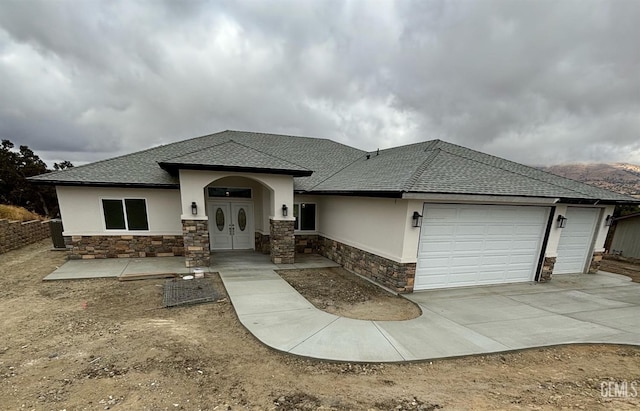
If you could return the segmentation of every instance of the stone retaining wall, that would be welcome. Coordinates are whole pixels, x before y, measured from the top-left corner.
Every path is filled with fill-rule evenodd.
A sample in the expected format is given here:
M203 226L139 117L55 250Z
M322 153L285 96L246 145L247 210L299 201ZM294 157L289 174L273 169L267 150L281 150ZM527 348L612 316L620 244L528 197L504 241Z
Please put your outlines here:
M17 249L50 237L50 233L49 222L37 220L25 222L15 221L11 221L4 219L0 219L0 254L5 253L11 250Z
M179 235L158 235L146 236L120 235L112 236L103 235L99 236L65 236L65 242L69 250L68 259L75 259L127 258L146 257L180 256L184 255L183 237Z
M413 292L416 264L412 263L402 264L339 242L318 235L319 253L341 265L345 268L356 273L364 276L397 292L402 293L408 293Z

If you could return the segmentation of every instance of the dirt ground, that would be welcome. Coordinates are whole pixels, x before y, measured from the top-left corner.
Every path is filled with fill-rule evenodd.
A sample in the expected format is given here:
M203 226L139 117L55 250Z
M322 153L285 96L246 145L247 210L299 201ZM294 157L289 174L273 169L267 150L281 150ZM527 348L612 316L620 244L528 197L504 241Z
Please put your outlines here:
M4 410L184 410L265 409L288 410L335 409L423 410L436 409L636 409L640 404L637 396L640 380L640 349L633 347L597 345L569 346L405 364L358 364L321 362L276 352L262 345L239 324L229 301L169 309L160 308L163 282L159 280L120 282L111 279L45 282L40 280L64 261L64 255L49 250L49 242L42 243L0 255L0 408Z
M602 259L600 269L604 271L625 275L631 278L635 282L640 282L640 264L636 264L629 262L610 259Z
M342 268L325 269L281 270L277 272L283 278L316 307L327 312L349 318L368 320L407 320L420 316L421 312L418 306L404 298L394 295Z

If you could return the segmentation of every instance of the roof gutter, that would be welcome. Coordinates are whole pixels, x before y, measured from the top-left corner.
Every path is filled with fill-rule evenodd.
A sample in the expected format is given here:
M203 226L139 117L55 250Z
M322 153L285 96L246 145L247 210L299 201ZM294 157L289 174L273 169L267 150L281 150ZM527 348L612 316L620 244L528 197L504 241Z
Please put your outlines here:
M104 187L127 188L138 188L161 189L179 189L180 185L176 183L157 184L141 183L106 182L88 182L72 181L50 180L45 180L27 179L35 184L44 185L66 186L89 187Z
M499 195L485 195L433 193L410 193L402 193L402 199L411 199L422 200L432 202L471 202L494 203L506 204L551 205L558 203L560 200L559 198L535 197Z

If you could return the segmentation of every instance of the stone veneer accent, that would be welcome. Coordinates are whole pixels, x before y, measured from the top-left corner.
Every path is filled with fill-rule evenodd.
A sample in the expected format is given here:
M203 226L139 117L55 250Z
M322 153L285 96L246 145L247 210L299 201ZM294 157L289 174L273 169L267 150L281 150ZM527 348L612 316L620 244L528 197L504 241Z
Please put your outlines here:
M358 274L362 275L399 293L408 293L413 292L416 264L414 263L399 263L345 244L318 235L319 250L320 254L340 264L345 268Z
M183 239L181 235L155 235L145 236L123 235L101 235L99 236L65 236L65 243L68 248L68 259L75 259L129 258L144 257L181 256L184 254Z
M594 252L593 255L589 268L588 272L591 273L596 273L599 271L603 257L604 252Z
M308 254L312 253L319 254L319 244L318 235L312 235L300 234L295 236L295 249L296 253L304 254Z
M271 261L276 264L294 264L295 252L294 221L275 220L271 219L270 222L270 249Z
M11 221L4 219L0 219L0 254L5 253L11 250L17 249L44 239L50 237L50 230L48 221L35 220L26 222L15 221Z
M270 236L268 235L257 232L255 232L255 250L264 254L270 254Z
M557 258L555 257L545 257L543 263L542 270L538 282L545 283L550 281L552 277L554 266L556 262Z
M211 258L208 227L208 220L182 220L185 262L187 267L208 267L211 262Z

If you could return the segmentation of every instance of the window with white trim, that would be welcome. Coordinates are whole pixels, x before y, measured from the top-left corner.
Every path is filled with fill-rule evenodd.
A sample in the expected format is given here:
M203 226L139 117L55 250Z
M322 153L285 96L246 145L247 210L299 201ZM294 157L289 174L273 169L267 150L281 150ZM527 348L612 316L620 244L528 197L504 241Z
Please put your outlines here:
M105 224L105 229L110 230L141 231L149 230L147 211L145 199L129 198L124 199L102 199L102 205Z
M316 231L316 203L295 203L293 212L295 218L294 229L297 231Z

